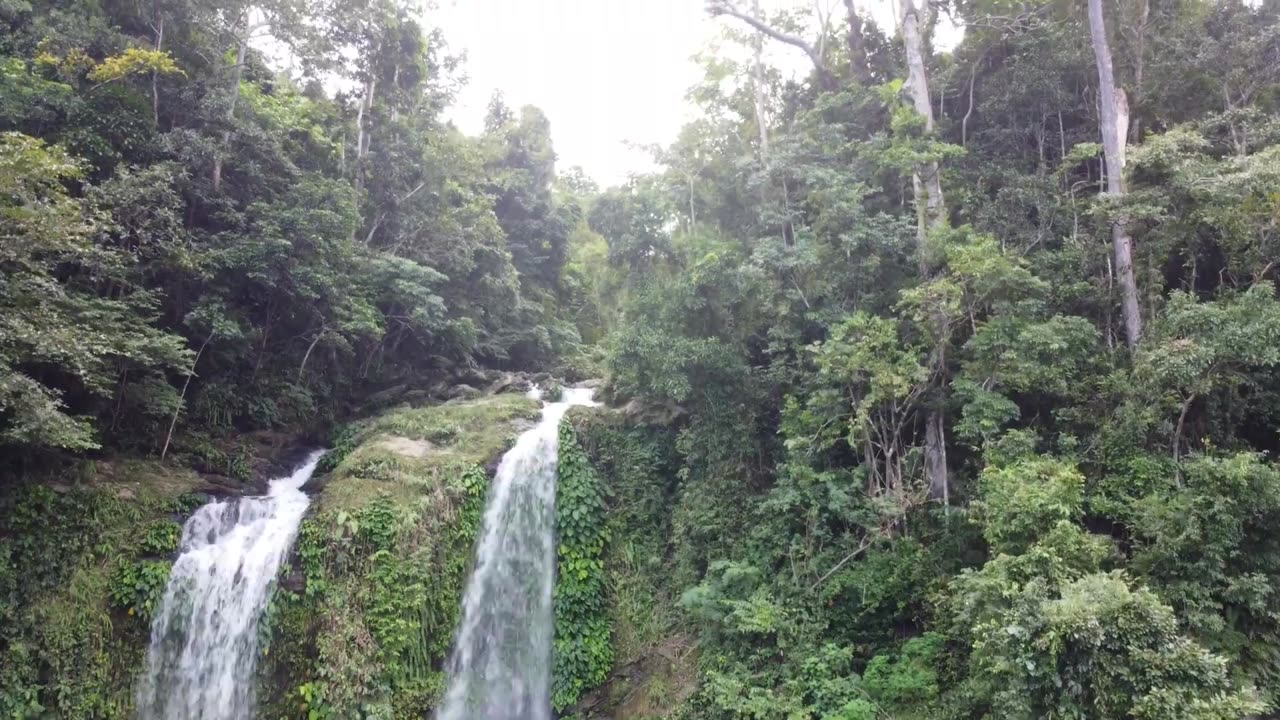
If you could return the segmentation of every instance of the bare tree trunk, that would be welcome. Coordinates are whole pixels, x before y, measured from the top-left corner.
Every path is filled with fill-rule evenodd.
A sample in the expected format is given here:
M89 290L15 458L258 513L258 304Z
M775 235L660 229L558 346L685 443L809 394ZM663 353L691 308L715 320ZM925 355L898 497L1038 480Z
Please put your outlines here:
M1134 78L1134 106L1140 111L1142 106L1144 81L1146 35L1150 17L1150 0L1142 0L1139 21L1136 28ZM1129 136L1130 142L1135 143L1139 142L1141 138L1141 114L1133 118Z
M846 10L848 28L847 35L847 43L850 56L849 60L852 77L858 81L865 87L870 87L873 83L873 78L870 70L866 48L863 22L854 5L853 0L843 0Z
M708 0L707 7L712 16L727 15L738 19L770 38L803 50L813 63L821 88L825 91L835 91L838 87L835 77L825 60L824 38L820 36L816 44L812 44L800 37L783 32L764 22L757 3L754 14L748 14L738 9L731 0ZM824 31L826 27L825 18L822 18Z
M153 127L158 128L158 118L159 114L158 105L158 72L153 70L151 74L151 89L153 104ZM164 35L164 15L158 14L156 30L155 50L158 52L162 50Z
M162 450L160 460L163 461L167 454L167 450L170 445L177 421L185 401L185 395L189 387L190 380L194 376L196 366L204 350L212 339L214 334L210 333L200 347L185 380L181 391L178 405L175 409Z
M1186 398L1182 404L1180 412L1175 429L1172 442L1172 455L1175 466L1179 463L1181 455L1181 440L1184 430L1185 424L1191 405L1196 398L1196 394L1191 394Z
M246 59L249 31L249 18L246 10L243 25L243 35L237 38L237 56L236 63L232 71L231 92L231 97L226 116L229 124L233 121L240 90L240 86L243 74L243 69ZM215 157L212 178L213 191L220 191L224 155L230 140L231 132L229 128L223 133L222 146Z
M398 62L394 67L391 83L390 93L389 96L392 100L391 105L390 119L392 123L397 122L399 117L398 108L395 102L395 98L399 91L399 80L400 68Z
M754 110L758 127L760 160L764 175L760 188L760 196L762 220L766 219L769 211L772 192L772 175L765 91L765 74L762 56L764 43L764 33L758 29L753 41L753 78ZM760 9L759 0L753 0L752 7L753 17L763 24L763 16Z
M1112 60L1101 0L1088 0L1091 38L1099 76L1100 122L1107 169L1107 194L1117 197L1125 196L1124 176L1126 143L1129 120L1127 99L1122 89L1116 87ZM1127 218L1121 216L1114 219L1111 226L1115 263L1115 269L1121 292L1121 312L1125 327L1127 344L1131 350L1137 347L1143 332L1142 321L1132 257L1132 240L1127 231Z
M769 142L766 117L764 64L762 60L763 42L763 34L757 31L753 43L753 64L754 108L759 131L760 153L762 162L767 168L769 155ZM761 13L758 0L753 1L753 12L756 18L760 19Z
M371 113L376 84L376 80L371 76L366 83L364 96L358 119L358 129L357 160L363 160L368 153L370 140L369 134L366 130L366 118Z
M690 229L691 233L696 223L694 178L692 174L691 174L687 177L689 194L688 198L689 202Z
M370 140L369 134L366 130L366 118L371 112L375 87L375 81L372 76L366 81L364 96L361 100L358 110L357 119L357 138L355 172L355 186L358 190L363 187L363 177L366 169L362 163L368 153Z
M917 217L918 261L922 279L928 279L932 273L928 240L929 233L945 223L945 204L940 181L938 162L930 161L919 165L913 175ZM926 72L925 55L920 25L921 16L915 0L902 0L901 21L908 66L908 88L916 110L925 120L926 133L933 133L934 121ZM947 465L945 429L942 408L930 407L926 416L925 469L931 497L949 503L949 477ZM944 319L935 317L930 320L935 326L935 334L942 343L941 325ZM943 353L937 353L938 361L942 362Z
M925 129L928 134L934 132L934 120L927 77L923 42L920 26L920 13L915 4L915 0L903 0L902 11L902 25L908 65L908 88L916 110L925 120ZM923 208L925 223L918 228L921 234L941 224L944 219L945 203L940 181L938 164L935 160L920 165L916 172L914 181L917 205ZM922 194L925 202L920 202Z
M327 324L321 327L317 332L315 336L309 345L300 364L298 372L298 382L301 382L305 371L305 367L311 354L321 338L327 333Z
M968 124L974 109L974 97L976 74L979 65L985 57L985 53L975 61L971 69L971 74L969 82L968 105L966 112L962 120L962 147L967 146L967 132Z
M944 424L941 411L931 410L926 419L926 445L925 464L926 476L930 483L929 492L931 497L942 499L944 506L949 507L949 488Z

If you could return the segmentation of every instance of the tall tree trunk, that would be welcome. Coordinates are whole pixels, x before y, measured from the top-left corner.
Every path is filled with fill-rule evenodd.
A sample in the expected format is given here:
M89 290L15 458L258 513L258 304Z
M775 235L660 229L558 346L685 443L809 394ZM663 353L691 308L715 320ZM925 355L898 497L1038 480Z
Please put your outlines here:
M372 77L366 82L358 131L357 160L363 160L368 153L371 140L370 135L366 128L372 109L376 87L376 80Z
M1145 52L1147 28L1150 20L1150 0L1142 0L1139 15L1139 21L1135 29L1134 96L1134 106L1139 113L1132 118L1129 136L1129 142L1137 144L1141 138L1141 109L1143 102L1144 76L1145 70Z
M834 92L839 88L834 74L826 63L824 37L819 37L817 44L812 44L798 36L783 32L765 23L759 9L758 2L754 2L753 14L748 14L738 9L731 0L708 0L707 7L712 16L727 15L742 21L767 37L803 50L813 63L822 91Z
M358 110L357 119L357 138L355 172L355 187L360 190L363 186L363 177L366 170L363 162L369 150L370 137L366 129L367 118L371 113L375 88L375 79L371 75L365 84L364 96L361 100Z
M766 114L765 95L765 77L762 57L763 47L763 35L758 30L753 41L753 63L754 107L759 132L760 154L762 162L767 168L769 160L769 143ZM761 19L759 0L753 0L753 12L757 19Z
M399 114L396 98L399 92L399 83L400 65L396 63L393 70L389 97L390 101L390 119L392 123L398 122Z
M912 176L917 215L918 263L922 279L928 279L933 272L928 242L930 232L943 225L946 220L945 204L939 176L939 166L935 160L919 164ZM901 23L908 67L907 85L917 112L924 118L926 133L933 133L934 121L926 72L925 54L921 28L922 16L915 0L902 0ZM947 465L945 428L942 408L935 405L928 409L925 422L925 469L931 497L949 504L949 475ZM941 343L943 318L936 317L931 319L935 326L935 335ZM945 362L943 353L937 352L937 362Z
M166 457L179 416L185 402L185 395L188 390L191 378L194 376L196 367L201 356L213 337L211 332L203 342L198 351L188 372L181 391L179 401L172 418L160 456L162 462Z
M695 195L694 176L691 174L687 176L689 194L688 195L689 215L690 219L689 224L690 233L696 225Z
M298 382L301 383L305 369L307 363L311 354L321 338L327 333L327 322L318 329L315 336L310 343L302 360L298 372Z
M1099 78L1100 127L1106 160L1107 194L1122 198L1126 193L1124 182L1125 155L1129 118L1127 99L1123 90L1116 86L1113 65L1101 0L1088 0L1091 39L1094 51ZM1114 217L1111 227L1115 264L1115 271L1121 294L1121 312L1125 327L1127 344L1132 351L1141 339L1143 328L1132 258L1132 240L1128 233L1126 216Z
M153 110L153 127L158 128L158 119L159 115L158 104L158 72L153 70L151 74L151 87ZM162 50L163 46L165 21L163 15L159 13L157 7L157 20L155 45L154 49L158 52Z
M763 171L763 177L760 188L761 215L766 225L772 193L772 180L768 125L765 91L765 75L763 59L764 34L757 29L753 42L753 83L754 111L758 127L760 160ZM752 11L756 20L763 23L759 0L753 0Z
M930 496L942 500L945 506L949 507L949 488L946 449L944 419L941 410L933 409L928 414L926 420L926 449L925 460Z
M242 35L237 38L237 54L236 63L232 71L231 96L226 116L228 124L233 122L239 95L244 66L246 59L249 31L250 33L248 12L246 10L242 27ZM220 189L224 155L230 142L231 130L227 129L223 134L222 145L215 158L212 179L213 190L217 193Z
M865 87L870 87L873 83L866 49L864 28L862 20L855 8L853 0L843 0L846 10L848 29L846 38L850 56L849 60L852 77Z
M920 26L921 21L920 10L916 7L915 0L902 0L902 26L908 66L908 89L917 113L924 117L926 134L934 132L934 119L927 76L923 39ZM914 174L913 181L918 209L923 215L923 222L918 224L919 238L923 244L927 231L941 224L945 218L945 203L940 181L938 162L934 161L920 164ZM928 261L923 255L921 259L922 267Z

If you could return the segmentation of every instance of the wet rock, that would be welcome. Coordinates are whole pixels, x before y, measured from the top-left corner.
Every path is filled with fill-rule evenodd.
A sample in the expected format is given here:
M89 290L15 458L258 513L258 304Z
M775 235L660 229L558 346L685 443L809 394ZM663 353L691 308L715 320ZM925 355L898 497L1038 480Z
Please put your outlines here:
M529 390L532 384L525 373L503 372L485 389L486 394L498 394L506 392L525 392Z
M405 392L399 400L399 402L413 406L419 406L430 402L432 398L431 391L422 389Z
M306 579L304 573L299 570L295 569L285 575L280 581L280 586L287 590L296 594L300 594L304 592L306 587Z
M408 387L406 384L400 384L389 388L376 392L368 396L364 402L364 406L370 408L378 408L387 406L401 401Z
M490 373L478 368L469 368L458 373L454 379L455 384L462 386L485 386L491 383L494 378Z
M481 395L481 391L471 385L463 384L459 384L448 389L443 396L446 400L469 399L477 397Z
M256 445L253 449L254 458L253 465L253 476L256 482L261 483L292 474L322 442L308 441L294 435L270 433L255 433L252 437Z
M599 378L592 378L590 379L582 380L571 385L570 387L578 389L598 389L604 386L606 380Z
M622 408L622 412L630 420L639 424L657 425L664 426L672 424L686 413L685 409L673 403L665 402L661 403L649 402L638 399L633 399Z
M255 488L251 486L247 486L231 478L214 474L202 473L201 477L205 482L191 491L196 494L205 496L209 501L241 496L247 494L254 494ZM262 483L264 490L266 483Z

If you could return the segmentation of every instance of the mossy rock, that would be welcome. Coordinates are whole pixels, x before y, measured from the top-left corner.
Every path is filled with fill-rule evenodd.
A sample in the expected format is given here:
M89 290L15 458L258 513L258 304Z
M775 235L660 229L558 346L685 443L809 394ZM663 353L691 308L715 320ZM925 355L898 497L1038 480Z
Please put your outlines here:
M292 567L285 572L299 578L277 591L278 614L270 619L271 648L260 674L261 717L293 716L314 711L325 717L367 716L413 718L428 716L444 688L443 666L458 620L459 606L494 464L539 414L540 403L518 394L503 394L424 407L401 407L349 427L335 443L336 460L300 531Z
M150 616L161 598L176 539L174 528L199 502L194 494L205 484L194 472L148 461L84 461L73 471L20 482L0 481L0 646L7 649L0 663L0 716L29 718L35 704L45 707L49 717L124 718L132 716L133 686L148 644Z
M471 400L462 400L434 406L395 409L356 426L351 448L335 466L318 501L318 510L356 508L383 492L404 501L410 501L438 489L441 479L458 475L465 467L489 467L539 415L540 403L519 394L502 394Z

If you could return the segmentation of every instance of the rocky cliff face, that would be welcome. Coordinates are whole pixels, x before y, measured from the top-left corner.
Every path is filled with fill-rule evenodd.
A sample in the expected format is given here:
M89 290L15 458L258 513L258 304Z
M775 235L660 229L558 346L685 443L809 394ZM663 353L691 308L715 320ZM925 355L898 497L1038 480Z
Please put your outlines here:
M346 428L336 438L324 472L309 489L316 494L310 515L303 523L291 562L263 626L268 641L260 688L261 717L308 717L374 717L419 718L428 714L443 689L441 666L452 642L461 595L493 465L538 412L538 403L518 393L503 393L415 408L403 406Z

